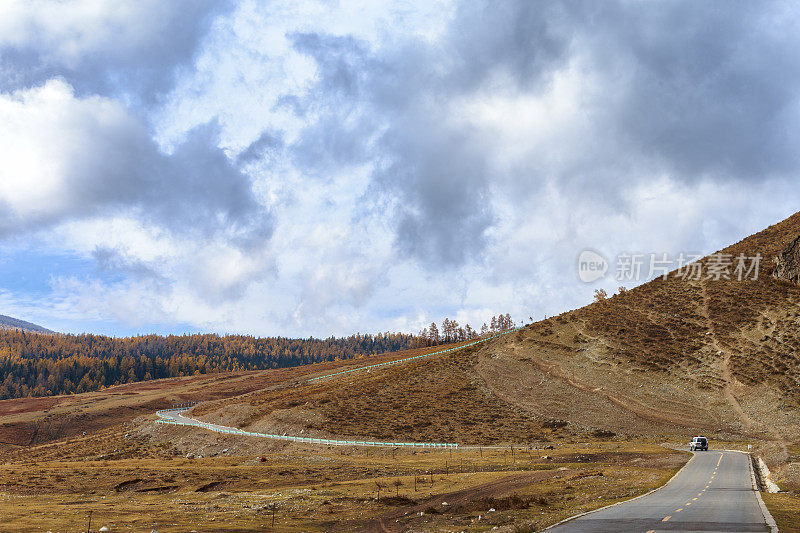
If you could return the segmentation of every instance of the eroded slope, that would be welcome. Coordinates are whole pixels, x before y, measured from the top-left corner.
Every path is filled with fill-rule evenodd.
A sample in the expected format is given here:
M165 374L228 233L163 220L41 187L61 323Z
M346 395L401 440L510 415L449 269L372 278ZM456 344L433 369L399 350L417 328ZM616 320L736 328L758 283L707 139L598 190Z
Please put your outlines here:
M800 325L800 286L772 277L773 259L800 234L800 215L796 215L719 252L732 255L763 255L761 274L756 280L719 279L684 279L677 272L592 305L532 325L511 338L496 343L482 354L478 367L489 388L505 400L540 415L561 418L580 424L628 432L655 432L687 430L788 439L800 439L800 366L798 329Z

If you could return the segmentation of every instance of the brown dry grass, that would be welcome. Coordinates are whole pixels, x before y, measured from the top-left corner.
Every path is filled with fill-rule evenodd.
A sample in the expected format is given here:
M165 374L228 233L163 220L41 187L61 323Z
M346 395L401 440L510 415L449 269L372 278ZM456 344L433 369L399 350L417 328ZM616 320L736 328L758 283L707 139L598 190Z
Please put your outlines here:
M765 457L781 487L800 495L800 453L796 452L800 435L800 287L771 278L772 259L800 234L800 213L720 251L733 256L763 254L761 277L755 281L685 281L673 275L666 280L657 280L606 300L535 325L488 351L479 366L490 387L506 400L539 413L628 433L657 433L701 432L724 438L750 438L768 442ZM526 396L524 384L541 383ZM535 367L534 371L519 370L526 365Z
M686 459L686 454L647 444L605 443L557 446L554 450L516 449L497 448L465 449L457 452L433 451L401 452L387 449L315 448L282 445L279 449L264 454L264 463L253 456L240 456L186 459L169 445L195 429L160 427L158 439L145 438L144 427L115 431L109 430L96 438L32 448L27 455L0 456L0 511L2 531L76 531L85 526L89 511L93 511L93 531L106 524L113 531L140 531L158 527L159 531L254 531L271 527L271 505L277 505L275 531L365 530L389 518L389 531L401 523L416 530L433 531L445 525L471 531L517 523L550 524L565 516L639 494L664 482ZM249 438L227 437L227 445L239 449L247 449ZM424 516L404 514L420 507Z
M289 389L262 390L236 399L205 403L192 410L195 414L211 422L236 420L240 426L263 431L285 431L291 434L361 438L377 440L425 442L455 442L463 444L522 443L575 436L574 432L561 428L561 424L515 409L492 394L473 370L476 359L475 348L378 370L299 386ZM231 415L233 405L238 405L237 418Z
M677 435L704 433L716 438L774 443L781 452L766 459L788 487L800 484L800 464L786 453L787 447L800 439L800 287L771 277L772 259L800 234L800 213L720 251L733 256L763 254L762 268L759 280L685 280L673 274L666 280L659 279L593 304L532 325L510 338L502 339L482 350L477 369L489 388L503 400L537 415L562 418L583 427L596 427L626 434Z
M770 512L775 519L781 533L800 533L800 496L789 494L778 493L776 494L762 493L762 497Z
M556 320L572 324L583 336L584 342L602 344L601 359L611 364L623 364L634 372L654 373L668 381L681 380L709 396L723 396L731 406L735 420L734 429L774 437L799 438L797 413L800 408L800 354L796 350L800 345L797 328L800 317L800 287L773 279L770 275L772 260L790 242L800 234L800 213L721 251L732 256L763 254L763 268L758 281L719 280L687 281L674 276L651 282L607 300L561 316Z

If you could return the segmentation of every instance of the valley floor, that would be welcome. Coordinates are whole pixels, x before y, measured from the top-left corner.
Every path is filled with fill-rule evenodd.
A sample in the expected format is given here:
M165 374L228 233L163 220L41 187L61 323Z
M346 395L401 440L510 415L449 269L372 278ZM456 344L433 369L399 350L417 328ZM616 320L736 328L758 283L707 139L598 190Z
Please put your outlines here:
M627 442L555 443L552 450L541 444L527 448L493 447L463 449L456 451L394 451L390 449L306 447L280 444L260 456L229 455L246 444L243 437L224 437L213 457L193 458L167 444L192 428L161 428L162 444L131 427L26 450L8 450L0 455L0 529L4 531L76 531L86 527L90 511L93 532L105 525L111 531L246 531L270 530L287 531L371 530L376 531L431 530L476 531L498 526L518 530L537 530L573 514L638 495L664 483L688 458L688 454L653 444L635 444Z
M4 446L0 444L0 531L85 531L91 513L92 530L181 532L254 531L481 531L498 527L500 531L536 531L572 515L637 496L663 484L688 460L690 454L660 445L666 437L627 437L534 415L506 400L473 371L480 357L474 348L458 352L320 381L307 378L362 366L362 361L335 362L294 369L190 377L116 387L84 395L7 401L2 404ZM172 404L201 400L191 416L229 426L296 435L472 443L454 450L329 447L215 433L195 428L155 424L154 411ZM778 520L791 520L794 499L769 498ZM686 427L666 432L685 445ZM396 354L369 359L383 361L401 357ZM554 377L549 375L535 383L549 383ZM724 447L747 446L744 440ZM600 401L583 404L608 407ZM608 421L595 413L594 420Z

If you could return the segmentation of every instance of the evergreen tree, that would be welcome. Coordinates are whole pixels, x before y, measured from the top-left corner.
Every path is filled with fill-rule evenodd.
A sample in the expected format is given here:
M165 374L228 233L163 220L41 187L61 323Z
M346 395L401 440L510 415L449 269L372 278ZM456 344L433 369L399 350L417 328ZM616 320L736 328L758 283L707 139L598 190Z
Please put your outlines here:
M438 328L435 323L433 321L429 327L430 335L430 337L434 345L439 343L440 337Z

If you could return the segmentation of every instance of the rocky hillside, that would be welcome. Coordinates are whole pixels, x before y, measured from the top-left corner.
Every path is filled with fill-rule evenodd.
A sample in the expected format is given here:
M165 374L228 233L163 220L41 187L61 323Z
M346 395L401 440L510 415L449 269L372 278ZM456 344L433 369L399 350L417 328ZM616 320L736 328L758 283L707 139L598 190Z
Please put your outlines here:
M49 334L54 332L43 327L26 321L3 315L0 315L0 330L17 330L29 332L45 333Z

